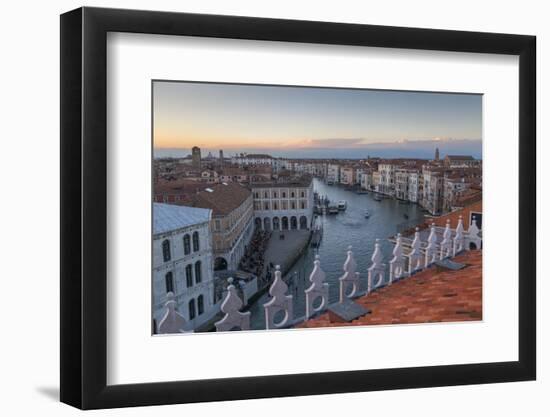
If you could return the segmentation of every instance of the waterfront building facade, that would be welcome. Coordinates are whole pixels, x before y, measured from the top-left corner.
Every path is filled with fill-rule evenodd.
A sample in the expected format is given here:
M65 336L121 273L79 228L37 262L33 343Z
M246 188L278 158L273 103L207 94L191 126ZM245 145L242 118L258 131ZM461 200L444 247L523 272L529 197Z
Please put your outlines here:
M443 191L444 169L436 166L425 165L422 172L423 178L423 190L421 204L431 215L440 215L443 211Z
M276 230L301 230L310 228L313 218L313 208L314 204L313 189L313 182L311 176L305 175L297 179L291 179L284 182L276 182L251 184L252 192L254 203L254 217L255 226L267 231Z
M327 183L332 184L336 184L340 183L340 166L339 164L329 163L327 166L327 178L326 176Z
M395 171L398 166L393 163L389 162L379 163L378 170L380 173L380 182L378 188L378 192L388 195L393 196L395 193L394 185L395 183Z
M154 318L158 324L164 312L168 293L173 293L177 309L185 318L190 329L195 329L211 319L219 310L219 306L214 301L213 259L212 244L210 230L211 210L199 208L157 203L153 203L153 312Z
M340 167L340 184L349 186L354 185L355 181L354 168L351 166L344 166Z
M208 208L212 210L212 235L214 262L214 270L236 270L253 233L253 202L252 195L249 189L234 182L217 184L200 192L193 196L193 206L197 207Z

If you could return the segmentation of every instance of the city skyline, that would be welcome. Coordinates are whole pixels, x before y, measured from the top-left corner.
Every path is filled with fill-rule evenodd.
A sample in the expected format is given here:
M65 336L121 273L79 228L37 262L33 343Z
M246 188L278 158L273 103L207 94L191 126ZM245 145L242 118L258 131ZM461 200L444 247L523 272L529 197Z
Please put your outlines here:
M437 93L325 88L155 81L153 90L154 138L155 156L181 156L195 145L208 152L216 152L221 148L229 155L242 152L255 153L269 153L275 156L325 158L337 153L339 157L358 157L359 152L385 157L398 156L429 157L437 145L443 153L467 153L481 158L482 114L482 95L472 94Z

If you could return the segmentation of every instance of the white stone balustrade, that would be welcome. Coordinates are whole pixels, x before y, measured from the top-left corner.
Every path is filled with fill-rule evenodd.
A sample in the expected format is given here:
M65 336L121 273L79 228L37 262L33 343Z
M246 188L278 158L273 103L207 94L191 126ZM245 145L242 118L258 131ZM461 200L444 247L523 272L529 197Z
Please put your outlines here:
M385 270L383 262L383 255L380 248L380 239L377 238L375 242L375 249L371 258L372 264L368 271L368 285L367 292L370 292L382 284L384 280L385 274Z
M437 255L438 257L437 244L437 237L436 232L435 225L433 222L430 228L430 233L428 239L428 244L425 251L425 267L429 267L430 265L434 263L438 260Z
M393 257L389 264L389 279L388 284L391 285L393 281L404 277L405 273L405 260L403 254L402 236L398 232L395 245L392 253Z
M437 261L454 257L464 250L481 249L482 243L481 233L475 221L472 222L467 232L464 231L463 220L461 215L453 235L449 219L444 229L432 223L426 245L421 241L419 228L416 227L412 242L397 234L389 266L389 277L387 285L391 285L393 281L404 278L429 267ZM346 260L343 265L344 274L339 277L339 303L343 303L348 299L353 299L366 294L384 285L387 265L383 263L384 257L382 253L380 239L376 239L371 259L372 263L368 270L367 291L360 291L360 276L351 246L348 247ZM274 276L274 280L269 290L271 299L263 305L265 312L265 329L273 329L289 327L296 323L293 313L294 296L287 294L288 286L283 280L279 266L277 264ZM321 266L319 255L316 255L313 270L308 278L311 284L305 291L306 307L306 315L299 320L306 320L328 308L329 300L329 284L325 282L326 275ZM243 305L230 278L225 299L221 305L221 309L225 316L215 324L217 331L250 330L250 312L239 312ZM172 294L166 304L167 311L158 327L158 333L172 333L183 332L186 322L182 315L176 312ZM284 313L282 319L275 322L276 314ZM438 233L442 234L442 241L438 244ZM405 252L410 246L410 252Z
M450 221L448 218L446 225L443 235L443 239L440 246L440 260L446 259L451 256L453 252L453 248L452 233L450 225Z
M409 268L408 273L410 275L417 271L421 270L423 266L423 258L421 248L421 243L419 229L420 228L416 227L415 232L415 236L413 241L411 245L411 251L408 256L409 260Z
M288 288L281 276L280 266L278 264L276 267L274 280L269 290L269 293L272 298L268 302L263 305L265 311L266 329L273 329L286 327L293 321L293 299L292 295L286 295ZM282 311L284 312L284 316L282 320L278 322L274 320L277 313Z
M226 314L221 320L215 323L216 331L222 331L245 330L250 330L250 312L243 313L239 311L243 305L242 301L238 295L235 287L232 283L233 279L229 277L228 281L230 285L227 288L227 294L225 299L221 305L221 311Z
M462 216L459 216L459 218L457 226L455 232L455 236L453 240L453 256L455 256L459 253L463 251L465 247L465 240L463 222Z
M342 303L348 298L353 298L357 295L359 291L360 281L360 274L356 271L357 265L355 260L353 256L352 247L353 246L349 246L348 248L346 261L344 262L343 269L344 273L339 279L340 291L339 298L339 302ZM345 291L351 287L351 291L347 292Z
M316 254L315 258L313 271L310 275L309 280L312 283L310 287L305 290L306 302L306 319L308 319L315 314L325 309L328 304L328 293L329 287L327 283L325 283L325 274L320 265L320 256ZM322 299L317 307L314 306L319 298Z
M176 303L174 295L172 292L167 292L167 300L165 304L166 310L165 314L160 321L157 330L157 334L163 334L182 333L185 331L184 328L187 322L183 316L176 310Z

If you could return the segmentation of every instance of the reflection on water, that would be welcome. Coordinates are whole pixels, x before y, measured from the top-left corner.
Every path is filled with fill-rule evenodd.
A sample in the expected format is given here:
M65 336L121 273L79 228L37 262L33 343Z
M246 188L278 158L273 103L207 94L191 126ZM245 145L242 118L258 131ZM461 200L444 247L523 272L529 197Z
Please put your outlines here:
M385 239L396 234L398 225L406 221L413 225L423 221L423 211L415 204L403 204L393 199L383 199L379 202L375 201L372 194L357 194L336 186L329 186L314 178L314 190L321 195L326 195L333 204L339 200L348 200L347 210L335 215L318 216L317 221L321 222L324 232L320 248L309 248L292 268L287 275L290 280L289 291L294 297L294 316L299 317L305 315L305 298L304 291L310 284L308 278L313 268L314 255L319 252L321 265L326 274L326 280L329 284L329 299L331 303L338 300L338 278L343 274L342 267L346 257L347 246L352 245L357 266L357 270L361 275L362 284L366 289L367 273L376 237L381 239L381 247L387 261L391 258L392 245ZM251 306L251 328L256 329L265 329L265 322L263 305L269 298L269 294L265 294ZM364 218L367 210L370 214L369 219ZM410 218L405 219L404 214Z

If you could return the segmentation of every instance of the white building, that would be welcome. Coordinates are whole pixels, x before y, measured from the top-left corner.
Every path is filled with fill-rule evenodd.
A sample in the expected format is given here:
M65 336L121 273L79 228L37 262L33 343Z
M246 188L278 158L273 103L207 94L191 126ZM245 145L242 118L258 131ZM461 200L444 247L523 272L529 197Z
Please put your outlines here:
M422 198L422 176L418 171L414 171L409 173L408 180L408 200L414 203L418 203Z
M273 159L270 155L264 154L241 154L231 158L231 163L236 164L240 166L257 165L273 165Z
M153 267L152 271L153 287L153 318L159 323L165 311L165 303L169 292L174 293L177 309L187 321L188 330L196 329L214 316L219 310L219 305L214 303L213 259L210 229L211 210L199 208L153 203Z
M340 165L338 164L330 164L330 162L327 166L327 183L331 184L335 184L340 183Z
M381 193L393 196L395 193L395 172L397 165L390 163L379 164L378 170L380 173L380 181L378 191Z
M313 218L313 208L314 204L313 189L313 184L311 177L307 176L295 181L281 182L260 183L251 185L254 204L254 211L255 225L265 230L286 230L309 229Z

